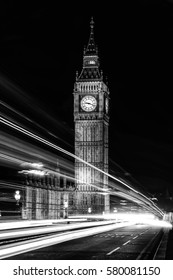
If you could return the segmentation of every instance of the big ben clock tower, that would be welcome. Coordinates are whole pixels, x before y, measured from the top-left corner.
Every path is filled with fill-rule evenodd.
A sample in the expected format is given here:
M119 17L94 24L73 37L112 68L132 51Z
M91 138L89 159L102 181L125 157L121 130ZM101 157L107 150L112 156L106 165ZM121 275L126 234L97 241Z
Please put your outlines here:
M76 197L76 213L81 214L87 214L88 212L94 214L108 213L110 206L110 199L109 195L106 191L108 188L108 177L104 174L108 172L108 136L109 114L109 88L103 80L103 74L100 70L100 66L97 48L94 39L94 22L91 18L90 27L90 35L88 45L84 50L83 59L83 65L81 73L76 75L76 81L74 87L74 111L75 133L75 154L77 158L75 161ZM93 165L97 168L92 168Z

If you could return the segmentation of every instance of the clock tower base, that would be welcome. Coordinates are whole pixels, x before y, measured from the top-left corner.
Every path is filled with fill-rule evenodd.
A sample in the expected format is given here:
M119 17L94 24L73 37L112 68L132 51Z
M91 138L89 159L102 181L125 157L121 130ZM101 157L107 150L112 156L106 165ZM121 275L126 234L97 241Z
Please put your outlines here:
M96 193L88 192L82 192L78 191L76 194L76 204L75 202L76 208L73 214L79 215L83 215L94 214L98 215L103 214L108 214L110 210L110 195L104 195Z

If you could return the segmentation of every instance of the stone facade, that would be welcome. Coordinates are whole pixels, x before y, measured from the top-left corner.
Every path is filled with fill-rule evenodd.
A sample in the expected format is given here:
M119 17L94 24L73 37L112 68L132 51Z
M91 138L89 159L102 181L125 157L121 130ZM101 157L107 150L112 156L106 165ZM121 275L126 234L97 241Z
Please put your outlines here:
M74 111L75 133L75 153L76 157L75 164L75 175L77 191L77 203L78 213L85 214L88 212L97 213L109 212L110 204L110 199L109 194L105 194L108 187L108 178L104 172L108 173L108 137L109 115L109 90L107 85L103 79L103 74L100 68L98 53L94 40L94 31L93 33L94 23L92 18L90 25L91 29L89 41L87 47L84 51L83 60L83 67L80 75L77 74L74 86Z

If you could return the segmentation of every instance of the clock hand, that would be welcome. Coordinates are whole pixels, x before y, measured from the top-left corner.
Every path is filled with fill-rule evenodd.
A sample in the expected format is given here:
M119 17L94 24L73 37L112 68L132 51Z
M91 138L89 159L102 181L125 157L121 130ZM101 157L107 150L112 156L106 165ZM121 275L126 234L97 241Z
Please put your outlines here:
M89 102L87 102L85 103L91 105L93 103Z

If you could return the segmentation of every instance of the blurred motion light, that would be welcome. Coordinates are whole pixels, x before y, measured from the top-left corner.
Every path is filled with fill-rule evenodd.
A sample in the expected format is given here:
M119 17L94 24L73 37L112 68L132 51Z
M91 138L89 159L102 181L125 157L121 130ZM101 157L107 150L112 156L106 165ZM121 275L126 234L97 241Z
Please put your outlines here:
M41 163L31 163L31 166L35 168L39 168L37 169L43 168L43 164Z
M12 121L0 116L0 123L17 131L24 135L33 139L43 144L56 150L57 151L62 153L81 162L114 180L114 181L119 182L122 186L118 187L113 185L111 186L112 190L112 194L119 194L120 197L127 198L128 200L132 200L138 204L144 204L153 212L159 214L159 216L163 217L164 213L154 202L153 200L141 192L137 190L132 186L128 183L122 179L112 175L91 164L70 152L58 146L30 131L26 129ZM27 171L21 171L21 173L29 174L33 174L41 176L45 175L44 171L38 169L41 169L42 165L41 163L29 163L29 168L34 169ZM0 161L4 161L9 163L21 164L25 164L22 159L14 157L10 155L6 155L2 153L0 156ZM4 145L11 149L14 146L16 151L16 145L10 140L10 137L4 138L8 142ZM107 191L102 189L101 191ZM123 189L125 185L125 189ZM125 174L128 175L130 174Z
M43 176L47 174L45 171L37 170L21 170L23 171L19 171L19 173L27 174L31 174L36 175Z

